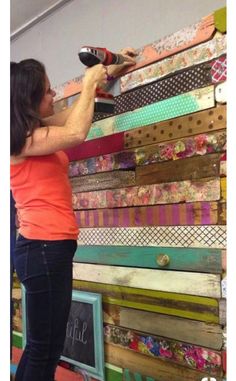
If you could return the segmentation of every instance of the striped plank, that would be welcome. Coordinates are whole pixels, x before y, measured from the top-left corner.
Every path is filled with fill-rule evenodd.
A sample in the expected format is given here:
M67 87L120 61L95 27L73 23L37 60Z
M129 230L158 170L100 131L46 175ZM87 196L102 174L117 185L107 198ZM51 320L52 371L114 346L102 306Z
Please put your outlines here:
M136 60L137 64L132 67L126 69L127 73L128 72L136 70L141 67L148 65L153 62L158 61L164 58L175 54L188 48L199 44L211 38L213 34L215 28L214 23L214 18L213 14L203 17L198 23L184 28L172 34L155 41L136 50L138 54Z
M218 202L197 202L193 203L170 204L138 207L132 207L109 209L81 210L75 212L78 225L80 228L105 227L132 227L151 226L194 225L214 225L218 224L223 225L226 223L224 216L225 209L225 205ZM224 205L224 211L221 209Z
M158 144L154 144L134 149L126 150L121 152L94 157L84 160L71 162L69 166L69 176L72 177L121 169L127 169L142 165L182 159L190 157L201 156L211 153L224 152L226 148L226 130L221 130L213 133L203 134L180 139L168 141Z
M181 182L176 182L143 186L137 187L122 188L114 190L103 190L91 192L73 193L73 209L87 209L108 208L134 206L139 206L161 204L169 204L183 202L212 201L220 200L220 178L215 178L213 179L202 179L195 181L186 180Z
M155 379L163 381L168 381L172 380L177 381L203 381L206 376L206 380L210 374L207 372L202 372L192 369L187 368L180 365L168 362L161 359L148 357L144 354L136 353L130 350L125 349L121 347L115 346L111 344L105 344L105 360L114 365L124 368L129 368L130 371L135 372L146 375ZM222 381L221 375L216 377L216 381Z
M209 86L200 89L194 90L184 94L178 95L174 97L142 107L126 113L104 119L93 123L87 137L87 140L95 139L103 136L110 135L117 132L127 131L136 127L148 125L173 118L213 107L215 106L214 91L214 86Z
M73 279L73 288L85 291L101 293L103 304L105 303L117 307L117 306L131 308L138 312L139 311L147 311L155 313L164 314L163 317L172 316L204 322L213 323L219 323L219 302L215 299L193 295L182 294L152 290L101 283L91 282Z
M143 332L139 332L121 327L104 324L104 338L106 343L121 347L140 353L144 353L148 356L156 358L165 359L166 361L170 361L170 365L173 362L186 367L208 372L215 375L221 375L222 369L221 352L181 342L175 340L151 335Z
M159 336L181 341L218 350L222 349L223 340L222 336L223 332L220 325L213 324L187 319L139 310L139 311L132 308L121 307L117 305L107 304L109 303L103 303L103 321L110 324L148 333Z
M205 249L193 248L189 249L183 248L156 247L140 246L141 247L133 246L84 246L79 245L73 258L74 262L124 266L159 269L163 268L167 270L192 271L212 273L221 273L222 269L222 254L220 249Z
M138 86L144 85L154 81L165 77L176 72L201 63L209 61L226 53L226 36L217 33L211 40L184 51L142 68L131 72L125 75L121 76L120 81L120 85L121 93L132 89Z
M171 120L148 126L137 128L125 133L124 137L125 139L124 143L126 148L136 147L159 142L167 141L171 139L177 139L185 137L209 132L219 130L226 128L226 107L222 104L221 106L189 115L177 118Z
M76 279L108 284L119 285L130 287L169 292L184 293L192 295L202 296L216 298L220 298L221 294L220 275L212 274L195 273L176 271L159 270L135 268L125 268L116 266L115 271L113 266L95 265L93 264L73 263L73 278Z

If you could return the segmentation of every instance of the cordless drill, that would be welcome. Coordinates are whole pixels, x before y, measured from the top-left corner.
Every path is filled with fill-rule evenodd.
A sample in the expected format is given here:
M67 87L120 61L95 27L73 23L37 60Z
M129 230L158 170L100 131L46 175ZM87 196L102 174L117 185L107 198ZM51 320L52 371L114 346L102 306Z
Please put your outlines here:
M87 46L83 46L78 54L80 59L82 63L88 67L91 67L95 65L100 63L106 66L114 64L120 65L125 61L125 57L120 54L116 54L109 51L105 48ZM111 114L114 113L114 104L115 104L113 95L104 91L98 87L96 91L95 104L95 112Z

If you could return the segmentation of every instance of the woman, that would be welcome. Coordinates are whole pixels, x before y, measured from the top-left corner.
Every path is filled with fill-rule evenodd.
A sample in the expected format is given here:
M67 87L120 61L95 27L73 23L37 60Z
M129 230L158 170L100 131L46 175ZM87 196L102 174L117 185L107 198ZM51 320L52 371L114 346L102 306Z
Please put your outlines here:
M128 47L120 52L128 60L119 66L111 66L107 68L100 64L86 70L83 81L83 87L79 98L71 108L62 113L53 116L53 98L56 94L51 88L44 66L38 61L31 59L24 60L18 63L11 63L11 189L16 205L19 223L19 234L14 254L14 264L18 277L26 289L26 305L27 343L16 372L16 381L53 381L57 364L63 349L67 321L71 302L72 286L72 261L77 245L78 229L72 207L72 194L68 176L68 159L63 150L81 143L85 140L92 123L96 88L106 85L107 75L114 76L127 66L135 64L135 51Z

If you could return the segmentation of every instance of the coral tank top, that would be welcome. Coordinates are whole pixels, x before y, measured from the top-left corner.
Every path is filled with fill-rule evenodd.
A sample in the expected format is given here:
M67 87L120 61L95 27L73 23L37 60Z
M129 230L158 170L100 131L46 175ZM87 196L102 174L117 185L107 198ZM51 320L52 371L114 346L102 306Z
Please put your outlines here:
M72 191L68 176L68 167L69 161L67 156L63 151L59 151L49 155L27 157L23 162L16 164L11 164L11 188L14 199L16 203L17 213L20 227L19 230L20 234L29 239L50 240L77 239L79 231L72 206Z

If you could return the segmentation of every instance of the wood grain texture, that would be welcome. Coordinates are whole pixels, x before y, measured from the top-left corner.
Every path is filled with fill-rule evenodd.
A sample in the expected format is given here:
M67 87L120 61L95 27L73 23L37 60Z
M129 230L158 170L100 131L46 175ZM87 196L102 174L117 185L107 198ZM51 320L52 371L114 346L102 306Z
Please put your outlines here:
M215 349L220 350L222 347L223 342L222 335L222 329L220 325L207 323L198 321L160 314L146 311L138 310L131 308L123 307L106 303L103 303L103 319L105 323L107 323L131 329L169 338Z
M109 209L79 210L75 212L78 225L80 228L111 227L130 227L153 226L165 226L198 225L225 225L225 204L217 202L197 202L193 203L170 204L138 207L132 207Z
M115 246L83 246L79 245L73 258L74 262L83 263L88 263L112 265L147 268L172 270L204 272L209 273L221 273L222 269L222 254L220 249L203 249L193 248L189 249L183 248L157 247L151 247L143 246L139 247ZM165 256L169 262L166 263L160 260Z
M201 372L183 367L174 363L170 365L170 363L160 359L156 359L148 357L143 354L133 352L123 348L117 347L111 344L105 344L105 360L112 364L124 368L128 367L131 371L136 372L147 375L154 378L159 379L163 381L168 381L172 380L177 381L202 381L203 378L209 376L209 372ZM216 381L222 381L222 376L216 376Z
M181 160L189 157L202 156L212 153L222 152L225 156L226 144L226 130L221 130L216 132L206 134L202 134L181 139L168 141L158 144L153 144L137 148L127 150L116 153L102 155L79 161L74 161L69 164L69 177L83 176L85 175L121 169L121 170L134 168L137 166L176 160ZM221 165L226 162L221 159Z
M149 185L137 187L121 188L113 190L104 190L89 192L73 193L73 207L75 210L80 209L87 209L110 208L121 207L140 206L160 204L169 204L183 202L214 201L220 200L220 178L215 178L213 179L202 179L193 181L187 180L180 182L175 182Z
M106 324L104 326L104 338L106 343L121 347L138 353L143 353L148 356L162 359L166 361L170 361L170 366L174 363L196 370L209 372L213 375L220 375L222 372L222 367L221 352L210 349L197 346L193 344L187 343L152 335L146 333L112 325Z
M112 305L131 308L138 310L146 311L163 314L164 317L168 316L175 316L204 322L215 323L219 323L219 313L218 300L212 298L167 292L158 291L124 286L78 280L73 279L73 288L85 291L101 293L103 302Z
M215 106L214 91L214 86L208 86L179 95L136 109L132 111L104 119L93 123L87 137L87 140L95 139L104 136L110 135L117 132L127 131L137 127L144 126L173 118L206 109L211 108Z
M125 148L137 147L158 142L167 141L171 139L177 139L198 134L214 131L226 128L226 107L223 105L218 106L210 109L194 113L190 115L175 118L171 120L153 124L148 126L137 128L125 133L124 139Z
M142 86L158 79L163 78L177 71L182 70L188 67L192 66L208 61L226 53L226 36L218 33L212 39L208 41L186 50L154 63L147 66L131 72L125 75L121 76L120 83L121 93L132 89L138 86Z
M208 177L218 177L220 174L220 154L212 154L208 155L183 159L178 161L173 161L162 163L158 163L137 167L135 171L135 185L143 185L159 183L188 180L193 180Z
M78 263L73 263L73 278L76 279L101 283L117 285L121 285L129 287L139 288L169 292L174 292L216 298L221 298L221 293L220 276L215 274L192 273L188 272L174 271L158 270L134 268L125 268L117 266L114 272L114 267L110 266Z
M128 171L123 170L115 171L94 174L86 176L75 177L71 179L72 192L85 192L93 190L107 189L122 188L120 187L132 186L136 185L135 176L135 172L130 170Z

